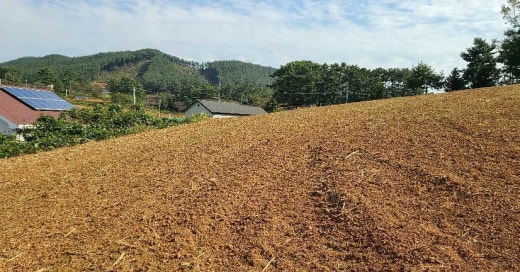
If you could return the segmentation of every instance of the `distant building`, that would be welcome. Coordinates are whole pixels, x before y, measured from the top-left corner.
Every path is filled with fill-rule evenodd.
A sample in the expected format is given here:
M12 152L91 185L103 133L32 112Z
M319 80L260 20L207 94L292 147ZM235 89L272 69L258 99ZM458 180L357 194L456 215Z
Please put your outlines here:
M198 99L193 103L188 108L185 112L185 117L188 118L194 115L198 115L202 113L206 114L211 118L223 118L245 116L263 114L268 113L260 107L244 105L238 103L214 101Z
M47 90L37 89L22 87L16 87L4 85L0 85L0 133L6 135L17 135L20 129L33 127L36 120L42 115L49 115L54 117L58 117L62 111L73 109L73 105L52 92Z

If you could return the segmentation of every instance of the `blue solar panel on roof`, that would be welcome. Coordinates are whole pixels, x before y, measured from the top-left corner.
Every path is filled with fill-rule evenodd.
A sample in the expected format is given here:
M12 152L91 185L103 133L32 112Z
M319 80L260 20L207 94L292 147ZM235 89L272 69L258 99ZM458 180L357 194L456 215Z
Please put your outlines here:
M10 94L23 102L32 108L36 110L69 110L73 108L73 105L68 102L52 92L44 90L27 89L23 88L11 87L0 87L4 90Z

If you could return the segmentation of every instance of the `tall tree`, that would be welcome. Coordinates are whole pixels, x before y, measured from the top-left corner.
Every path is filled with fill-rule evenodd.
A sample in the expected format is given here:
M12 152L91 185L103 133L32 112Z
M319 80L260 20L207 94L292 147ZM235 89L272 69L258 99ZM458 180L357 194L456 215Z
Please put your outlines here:
M40 69L37 74L37 81L38 81L47 86L53 84L54 84L57 82L57 78L55 73L50 69L47 67Z
M464 79L468 82L471 88L476 88L494 86L497 84L500 74L497 66L497 62L495 56L496 44L487 42L481 38L475 38L474 40L473 47L469 48L464 52L461 53L461 57L468 63L463 75Z
M502 13L505 20L513 27L505 32L505 38L502 43L499 52L498 61L504 65L504 69L503 70L506 83L517 83L520 78L520 0L507 0L506 4L502 6Z
M398 97L405 96L407 92L406 83L408 78L410 77L411 71L409 68L393 68L387 69L379 68L375 70L379 75L380 79L384 86L389 97Z
M346 64L344 63L339 64L335 63L331 65L324 64L322 65L323 73L319 88L321 91L321 95L318 101L320 105L327 105L341 103L345 103L345 96L341 94L344 92L342 86L346 80L344 72L346 68Z
M506 4L502 5L502 9L501 11L503 15L504 19L506 19L508 23L510 23L511 24L513 28L520 28L520 0L507 0Z
M359 67L355 65L349 65L344 68L344 76L345 80L343 85L345 85L349 102L354 102L365 101L373 99L382 98L383 94L378 83L382 83L380 78L378 74L373 72L369 69Z
M465 89L466 83L462 76L461 72L458 68L454 68L445 80L444 85L446 93L447 92L459 90Z
M510 84L519 82L520 78L520 30L515 29L511 29L505 32L505 39L502 41L498 56L497 61L503 64L503 71L505 79L504 78L505 82Z
M62 81L70 91L71 89L72 83L79 81L80 76L78 72L74 70L67 70L62 77Z
M430 88L438 89L442 86L443 76L439 74L435 73L432 67L422 62L417 65L418 66L413 67L409 76L407 80L406 85L409 91L408 95L427 94Z
M316 104L318 95L320 82L322 75L322 65L309 61L293 61L281 67L273 73L274 82L271 86L274 90L274 98L280 103L284 103L290 106L306 106Z

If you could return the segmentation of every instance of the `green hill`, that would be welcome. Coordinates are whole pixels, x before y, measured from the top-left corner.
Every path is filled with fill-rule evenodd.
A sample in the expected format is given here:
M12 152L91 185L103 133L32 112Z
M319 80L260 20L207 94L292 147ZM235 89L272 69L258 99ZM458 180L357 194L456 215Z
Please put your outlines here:
M241 100L253 104L258 104L265 100L265 96L270 96L270 92L266 86L272 82L270 75L275 69L271 67L267 67L239 61L219 61L204 63L184 60L164 53L154 49L141 49L143 50L99 53L94 55L77 57L69 57L55 54L42 57L24 57L0 64L0 77L5 84L20 84L25 83L36 86L54 84L58 92L74 83L78 88L87 89L92 82L103 82L107 83L111 80L126 77L135 79L141 83L148 94L167 93L176 98L212 97L216 94L220 83L223 98L233 100Z

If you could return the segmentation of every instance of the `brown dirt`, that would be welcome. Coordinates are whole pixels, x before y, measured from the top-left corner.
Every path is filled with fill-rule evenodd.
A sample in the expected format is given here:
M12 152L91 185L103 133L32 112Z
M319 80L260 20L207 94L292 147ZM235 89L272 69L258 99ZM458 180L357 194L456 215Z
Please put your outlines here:
M512 86L299 110L238 119L212 120L32 155L0 160L0 271L291 271L395 270L416 271L520 271L520 85Z

